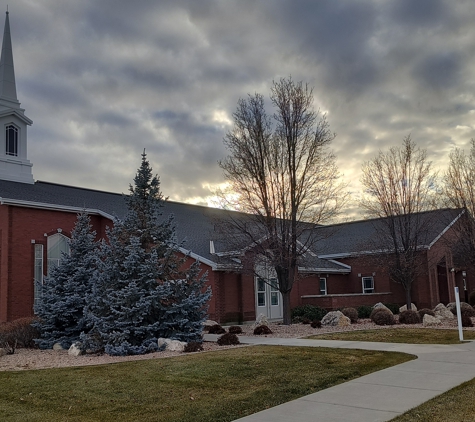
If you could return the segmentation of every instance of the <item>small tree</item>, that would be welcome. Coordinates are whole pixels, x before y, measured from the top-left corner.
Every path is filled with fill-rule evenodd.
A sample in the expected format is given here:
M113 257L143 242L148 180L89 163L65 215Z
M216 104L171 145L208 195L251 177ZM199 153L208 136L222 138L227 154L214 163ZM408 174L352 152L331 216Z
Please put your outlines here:
M35 305L34 312L40 318L33 323L41 331L41 338L36 341L41 348L51 348L54 343L60 343L63 348L67 348L80 337L81 332L87 329L87 324L83 314L83 309L86 303L86 296L91 287L90 282L95 266L97 247L95 240L96 232L91 230L90 217L83 211L78 216L76 224L71 234L70 247L70 254L63 254L60 264L51 270L50 276L46 278L41 288L42 293L39 302Z
M426 244L431 225L430 221L422 212L433 208L434 176L431 170L431 162L427 160L426 151L418 148L408 135L403 141L402 147L394 147L385 152L380 151L378 156L364 164L362 170L363 174L362 183L366 190L361 204L370 217L381 218L374 223L377 235L374 241L375 248L383 252L380 256L382 265L388 268L389 275L392 280L402 285L405 291L407 309L411 309L411 288L418 275L427 270L427 263L422 260L420 246Z
M459 235L457 237L457 244L454 248L456 252L456 260L467 262L475 262L475 139L472 139L469 153L457 148L451 151L449 158L449 167L443 178L444 184L443 189L444 201L447 206L462 209L466 212L463 218L459 219L456 226Z
M326 117L313 109L313 91L306 85L288 78L273 82L270 96L275 112L272 119L267 115L263 96L259 94L240 100L234 116L234 128L226 135L225 144L231 155L219 163L229 184L229 196L226 191L222 198L233 208L248 213L247 218L231 217L223 224L226 240L230 249L252 251L254 262L261 262L274 268L277 276L279 290L283 298L283 324L291 324L290 294L297 276L297 270L308 250L318 241L318 233L309 229L314 224L325 222L336 216L345 199L344 186L337 181L339 176L334 156L327 148L335 136L330 130Z
M126 199L128 211L123 221L115 221L113 229L108 232L109 242L102 242L98 269L94 274L92 291L85 311L93 329L83 338L89 347L103 347L107 353L114 355L140 354L156 350L158 337L168 337L189 341L201 341L202 322L206 315L206 304L210 295L209 290L204 289L205 277L199 277L198 263L187 270L181 270L184 261L177 257L178 248L176 243L172 217L164 221L161 210L164 200L159 188L159 178L153 175L144 151L141 165L134 180L134 186L130 186L130 194Z

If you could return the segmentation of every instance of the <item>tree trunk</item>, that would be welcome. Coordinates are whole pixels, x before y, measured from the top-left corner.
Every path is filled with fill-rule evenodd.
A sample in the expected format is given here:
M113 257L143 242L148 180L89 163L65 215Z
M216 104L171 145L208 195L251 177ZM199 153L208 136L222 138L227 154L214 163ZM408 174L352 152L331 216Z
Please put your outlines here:
M290 295L290 291L287 292L282 294L283 306L283 325L290 325L291 323L291 314Z
M412 303L411 294L411 287L409 286L405 289L406 295L406 302L407 310L411 310L412 308L411 301Z

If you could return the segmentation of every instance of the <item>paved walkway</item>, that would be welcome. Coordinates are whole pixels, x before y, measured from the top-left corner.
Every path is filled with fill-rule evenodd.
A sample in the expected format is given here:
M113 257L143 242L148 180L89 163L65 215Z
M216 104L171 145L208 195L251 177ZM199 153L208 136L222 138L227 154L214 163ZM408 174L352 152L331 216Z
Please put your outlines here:
M417 355L418 359L394 366L283 404L237 420L236 422L311 422L319 421L332 422L387 421L475 377L475 341L459 345L418 345L387 343L298 339L247 337L241 336L240 343L275 345L343 348L402 352ZM206 334L204 340L215 341L218 336Z

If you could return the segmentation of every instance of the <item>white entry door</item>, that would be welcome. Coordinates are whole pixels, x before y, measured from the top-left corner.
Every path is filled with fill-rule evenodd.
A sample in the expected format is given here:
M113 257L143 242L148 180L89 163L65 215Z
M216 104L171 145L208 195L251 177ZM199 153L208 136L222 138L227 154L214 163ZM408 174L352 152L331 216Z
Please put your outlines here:
M268 319L279 319L283 317L282 306L282 296L278 289L278 283L275 271L272 267L260 265L256 269L255 285L256 299L256 317L263 313Z

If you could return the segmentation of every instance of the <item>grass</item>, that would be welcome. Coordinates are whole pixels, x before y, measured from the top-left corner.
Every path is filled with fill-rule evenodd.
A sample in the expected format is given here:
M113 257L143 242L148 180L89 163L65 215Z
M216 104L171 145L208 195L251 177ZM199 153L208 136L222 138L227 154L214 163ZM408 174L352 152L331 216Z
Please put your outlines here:
M474 420L475 410L475 379L463 384L397 417L392 420L392 422L412 422L416 421L427 422L470 422Z
M97 366L10 372L0 372L0 419L7 422L16 421L26 422L58 420L65 421L165 421L169 422L186 421L230 421L378 370L410 360L415 357L406 354L355 350L338 350L322 348L307 348L257 346L215 352L196 354L175 358L147 360Z
M460 344L458 330L448 329L408 328L384 328L386 329L364 330L334 333L310 336L309 339L326 340L360 341L373 342L403 343L414 344ZM464 340L471 340L475 339L475 331L470 331L466 330L463 332Z

